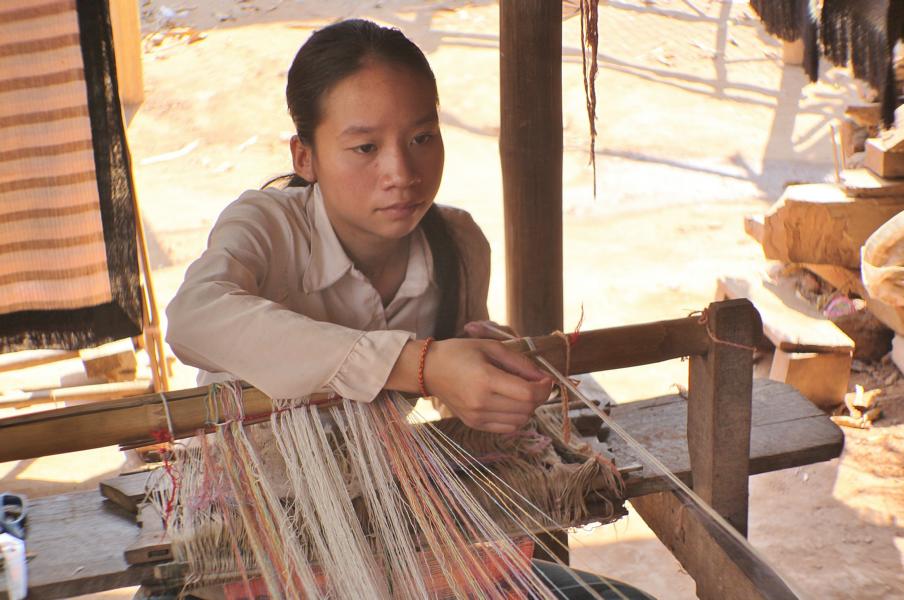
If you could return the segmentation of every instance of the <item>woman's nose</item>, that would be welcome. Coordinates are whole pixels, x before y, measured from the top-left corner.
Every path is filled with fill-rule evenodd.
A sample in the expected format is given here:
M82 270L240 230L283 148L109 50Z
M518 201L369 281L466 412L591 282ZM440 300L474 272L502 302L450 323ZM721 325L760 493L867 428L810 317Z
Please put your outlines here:
M419 177L418 177L411 158L406 151L398 150L385 156L383 179L385 187L409 187L421 182Z

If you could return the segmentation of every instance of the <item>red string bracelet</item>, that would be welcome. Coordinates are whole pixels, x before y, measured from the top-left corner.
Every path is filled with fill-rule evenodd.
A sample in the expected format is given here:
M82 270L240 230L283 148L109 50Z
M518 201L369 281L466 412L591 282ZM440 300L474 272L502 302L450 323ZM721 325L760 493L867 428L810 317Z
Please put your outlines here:
M434 340L432 336L425 339L419 355L418 372L417 376L418 380L419 390L422 397L426 398L430 396L426 389L424 379L424 371L427 352L430 345Z

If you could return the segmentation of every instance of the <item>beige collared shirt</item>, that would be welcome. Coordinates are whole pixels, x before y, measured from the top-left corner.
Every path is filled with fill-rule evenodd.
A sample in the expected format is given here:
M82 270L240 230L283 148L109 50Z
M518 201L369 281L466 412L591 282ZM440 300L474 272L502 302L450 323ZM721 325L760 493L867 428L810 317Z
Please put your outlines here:
M411 238L406 276L395 296L385 308L377 291L346 255L327 217L318 186L248 191L223 211L210 234L207 250L188 269L183 284L168 307L167 343L184 363L200 368L199 385L230 378L244 379L273 398L296 398L327 390L357 401L371 401L382 389L405 343L414 337L423 338L433 334L440 296L433 274L433 260L429 245L420 227ZM458 330L469 320L487 319L486 301L489 279L489 244L467 212L449 207L440 207L462 259Z

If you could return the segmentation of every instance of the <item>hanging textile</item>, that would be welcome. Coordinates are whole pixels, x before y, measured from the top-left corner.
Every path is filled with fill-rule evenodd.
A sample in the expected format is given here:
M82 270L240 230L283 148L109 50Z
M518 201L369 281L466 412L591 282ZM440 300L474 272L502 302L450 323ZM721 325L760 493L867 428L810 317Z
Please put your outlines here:
M750 4L763 23L768 33L786 41L804 40L804 68L812 82L817 80L820 51L836 66L850 66L855 77L864 80L879 93L883 122L887 128L894 124L894 112L900 103L893 65L895 44L904 38L904 2L898 0L799 0L751 0Z
M79 349L140 334L142 317L131 170L118 96L108 4L91 0L24 0L0 6L0 353L33 348Z
M768 33L783 40L791 42L802 39L804 47L803 67L811 81L815 82L818 78L819 57L817 16L818 10L815 4L816 0L751 0L750 4L763 23Z

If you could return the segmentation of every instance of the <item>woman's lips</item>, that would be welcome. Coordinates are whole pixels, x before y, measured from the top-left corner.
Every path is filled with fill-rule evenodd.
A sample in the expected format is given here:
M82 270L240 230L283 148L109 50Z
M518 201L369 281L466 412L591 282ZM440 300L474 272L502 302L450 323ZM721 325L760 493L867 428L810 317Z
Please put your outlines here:
M395 218L403 218L415 213L422 204L421 202L410 202L408 203L397 203L377 210Z

